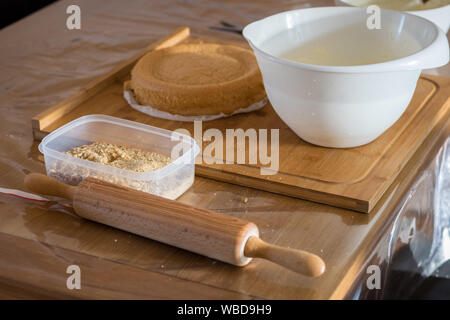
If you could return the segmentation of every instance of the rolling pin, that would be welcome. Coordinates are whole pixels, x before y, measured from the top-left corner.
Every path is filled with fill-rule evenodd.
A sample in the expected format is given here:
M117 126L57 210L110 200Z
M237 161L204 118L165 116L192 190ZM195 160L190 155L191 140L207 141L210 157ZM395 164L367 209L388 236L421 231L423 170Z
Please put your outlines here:
M259 232L257 227L254 223L230 216L195 207L140 191L92 178L86 178L77 186L67 185L55 179L42 174L32 173L25 176L25 186L37 193L65 198L72 201L74 210L78 216L123 230L167 244L238 266L243 266L249 263L252 258L263 258L306 276L316 277L321 275L325 270L325 265L322 259L316 255L303 251L268 244L259 238Z

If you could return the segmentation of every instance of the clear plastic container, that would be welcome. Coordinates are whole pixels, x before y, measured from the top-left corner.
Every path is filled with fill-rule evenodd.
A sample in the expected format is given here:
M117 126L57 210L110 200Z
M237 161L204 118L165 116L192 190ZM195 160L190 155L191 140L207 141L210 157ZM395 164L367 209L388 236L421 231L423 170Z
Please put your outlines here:
M195 171L195 158L199 151L199 147L191 137L174 132L114 117L102 115L87 115L79 118L61 127L45 137L39 145L39 149L44 155L47 174L67 184L76 185L89 176L171 199L175 199L185 192L193 183ZM148 151L156 152L170 157L172 161L169 165L151 172L137 172L118 168L74 157L64 153L75 147L88 144L94 142L105 142Z

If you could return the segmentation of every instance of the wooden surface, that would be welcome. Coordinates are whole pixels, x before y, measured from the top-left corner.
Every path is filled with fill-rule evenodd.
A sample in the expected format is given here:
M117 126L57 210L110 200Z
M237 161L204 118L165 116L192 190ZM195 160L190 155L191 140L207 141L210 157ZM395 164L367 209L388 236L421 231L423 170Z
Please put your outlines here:
M0 298L172 299L338 299L346 297L353 287L367 280L366 265L378 244L392 235L393 226L399 217L398 208L415 178L431 160L450 132L450 124L443 118L433 130L382 197L371 213L363 215L356 212L199 177L194 185L177 201L252 221L259 227L262 239L278 245L310 251L324 257L328 270L319 278L307 278L261 260L243 268L235 267L112 228L78 218L66 203L39 204L0 194ZM88 18L79 32L65 29L65 9L72 1L62 0L0 32L0 42L6 45L0 51L0 89L0 186L24 190L23 179L28 172L45 172L43 159L32 136L30 122L31 118L136 54L149 43L180 25L191 25L196 35L244 42L238 35L209 31L208 26L218 24L219 18L243 25L276 12L302 7L309 1L275 1L271 2L231 1L226 4L199 1L185 4L162 1L134 1L110 0L107 7L100 2L85 0L77 1ZM81 290L68 290L66 268L72 264L79 265L82 271ZM330 0L314 1L313 5L332 4Z
M256 260L244 268L235 267L112 228L80 219L73 215L70 208L55 204L41 205L15 200L8 211L2 211L3 222L0 228L0 240L3 260L0 266L0 291L9 293L8 297L25 294L31 297L125 298L194 298L307 299L342 299L351 287L356 276L364 271L365 260L388 226L395 220L395 209L421 167L430 160L443 137L448 137L450 128L447 124L447 130L436 130L407 165L371 214L363 215L351 211L229 184L216 182L202 178L196 178L195 184L179 201L249 220L258 225L263 239L287 247L304 249L322 256L328 267L324 275L318 278L308 278L261 260ZM78 265L87 276L82 279L83 289L68 291L65 286L66 277L65 268L72 264ZM153 289L145 293L141 281L155 283ZM41 280L37 283L35 273L40 274ZM245 196L249 202L244 203ZM17 215L18 210L24 214Z
M304 141L291 131L277 115L269 102L262 110L218 120L203 122L202 127L203 132L211 128L219 129L224 138L227 129L280 129L279 158L279 171L273 175L261 175L261 168L267 166L249 163L249 142L245 146L245 163L236 163L237 145L234 146L235 163L227 163L225 158L228 151L225 145L222 156L214 156L215 164L199 163L196 167L196 174L221 181L253 187L259 189L288 195L367 213L372 209L415 151L439 120L448 116L450 109L450 79L437 77L423 76L419 81L413 98L408 108L399 120L379 138L370 144L358 148L336 149L315 146ZM84 115L99 113L135 121L171 130L182 128L189 130L194 137L193 124L155 118L139 112L131 108L122 96L124 79L128 79L128 73L136 61L147 51L187 42L214 41L189 37L189 28L180 28L135 56L65 100L34 117L32 121L35 138L39 139L64 124ZM203 141L203 150L211 141ZM270 133L268 133L268 150L270 150ZM259 150L253 150L257 155Z

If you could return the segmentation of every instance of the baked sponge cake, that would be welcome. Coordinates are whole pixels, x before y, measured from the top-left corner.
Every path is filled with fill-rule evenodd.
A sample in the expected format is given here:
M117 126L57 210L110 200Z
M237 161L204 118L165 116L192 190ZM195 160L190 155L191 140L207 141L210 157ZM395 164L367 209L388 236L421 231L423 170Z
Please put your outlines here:
M125 89L131 90L135 99L140 105L149 106L156 109L178 115L191 116L203 115L230 114L241 108L246 108L265 99L266 95L261 76L253 51L239 46L208 43L196 43L194 44L182 44L148 53L139 60L132 70L130 81L125 82Z

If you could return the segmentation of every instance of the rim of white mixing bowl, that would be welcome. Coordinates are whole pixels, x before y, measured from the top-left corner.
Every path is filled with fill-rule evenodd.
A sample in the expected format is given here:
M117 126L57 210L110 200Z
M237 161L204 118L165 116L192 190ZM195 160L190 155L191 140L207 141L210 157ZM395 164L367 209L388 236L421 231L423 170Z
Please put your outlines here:
M351 7L320 7L301 9L286 11L260 19L249 24L243 29L243 35L253 49L266 58L274 62L298 68L316 71L336 73L371 73L420 70L424 69L435 68L447 64L449 60L449 55L448 40L442 30L432 22L422 17L405 12L382 9L381 12L387 12L398 15L407 15L412 19L421 20L435 30L435 37L428 46L419 51L401 58L373 64L345 66L335 66L308 64L297 62L272 55L264 51L254 44L248 35L249 29L253 26L266 20L279 16L301 11L312 10L320 10L333 8L338 11L358 11L365 10L365 8L355 7ZM445 54L444 52L441 58L443 62L439 62L434 65L428 66L420 60L430 60L425 58L434 53L431 51L440 50L439 46L447 49Z

